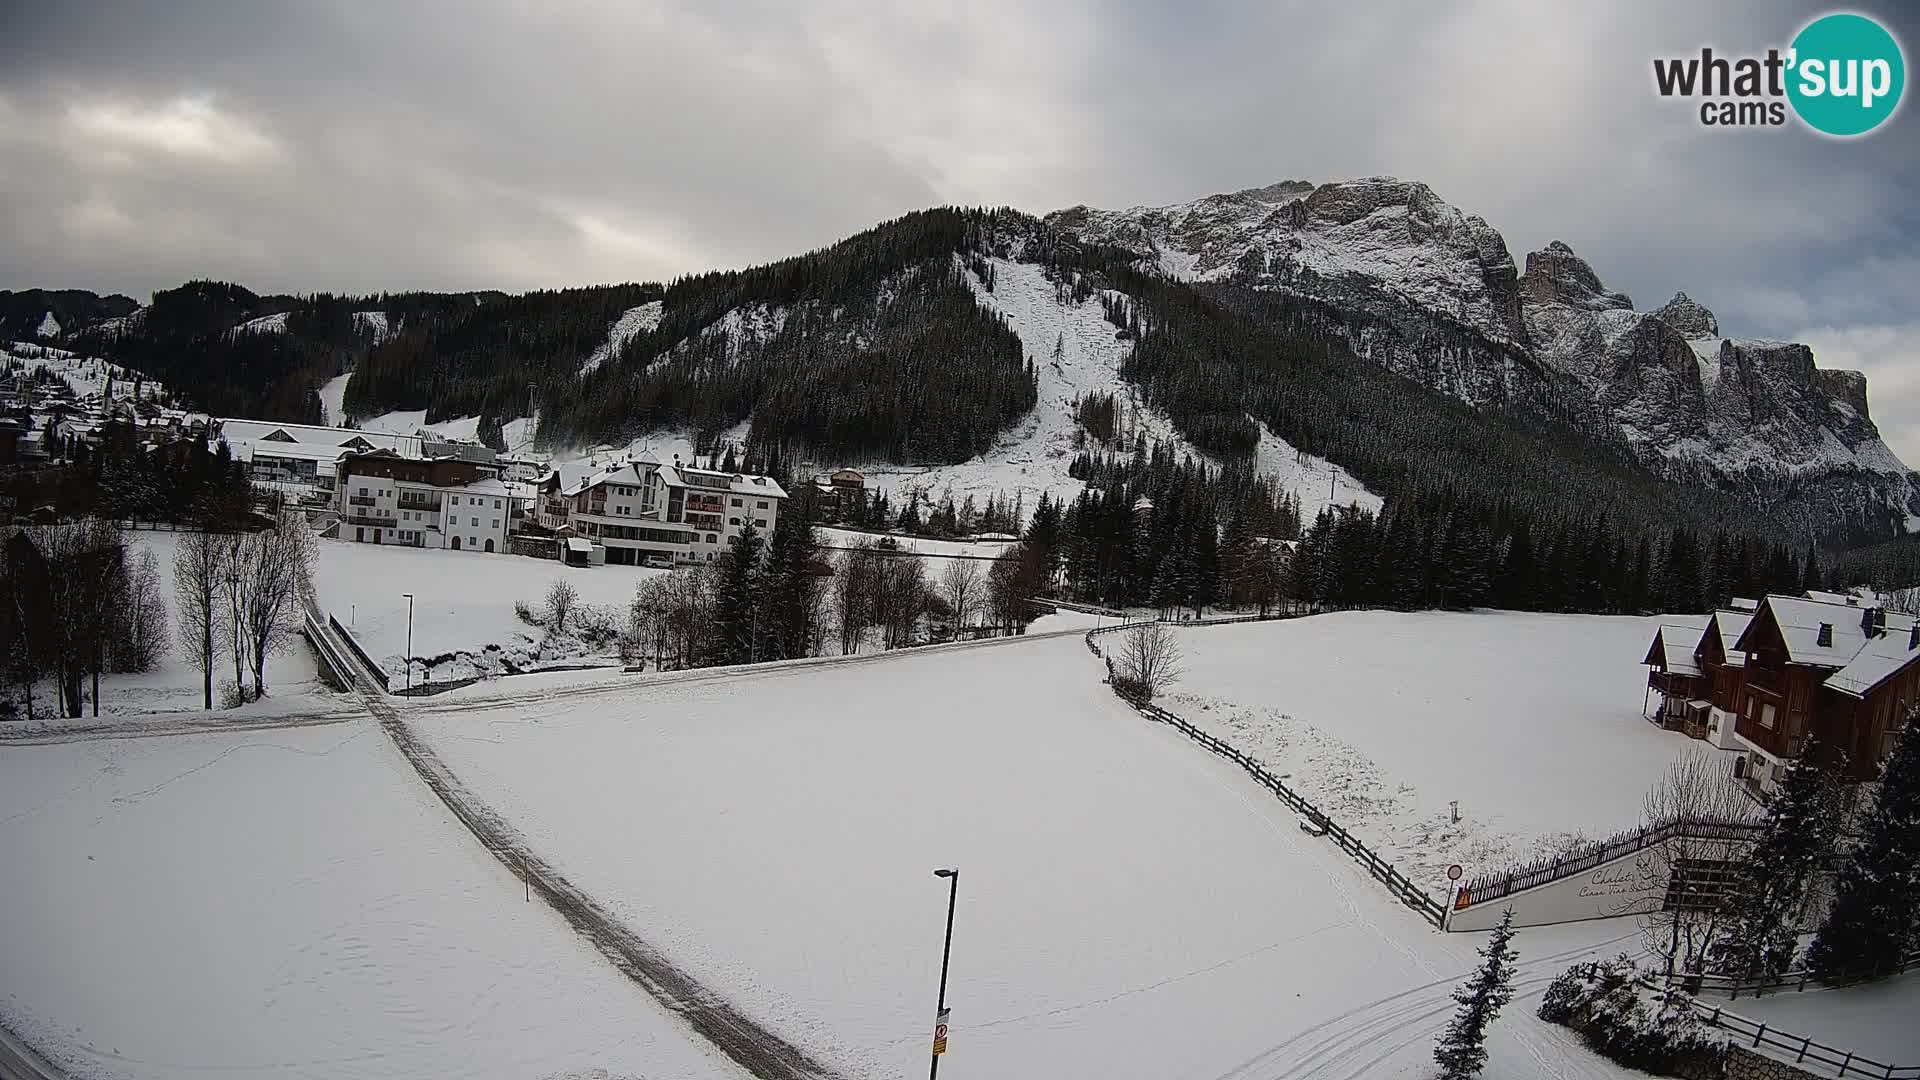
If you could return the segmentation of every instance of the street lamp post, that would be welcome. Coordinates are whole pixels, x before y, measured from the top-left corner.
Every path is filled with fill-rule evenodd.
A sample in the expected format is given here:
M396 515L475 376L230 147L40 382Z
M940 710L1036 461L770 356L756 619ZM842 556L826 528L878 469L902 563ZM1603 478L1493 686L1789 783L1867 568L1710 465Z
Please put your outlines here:
M406 690L410 694L411 686L412 645L414 594L410 593L402 594L408 600L408 627L407 631L405 664L406 670Z
M938 998L935 1035L930 1067L930 1080L936 1080L940 1057L945 1052L947 1018L948 1012L945 1002L959 870L955 867L934 869L935 876L950 879L949 901Z

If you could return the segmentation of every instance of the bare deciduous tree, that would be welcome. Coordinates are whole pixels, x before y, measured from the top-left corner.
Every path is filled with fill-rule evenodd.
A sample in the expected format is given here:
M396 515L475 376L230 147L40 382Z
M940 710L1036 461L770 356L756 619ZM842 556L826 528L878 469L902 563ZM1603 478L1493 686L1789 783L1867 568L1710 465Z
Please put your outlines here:
M1700 971L1705 951L1718 935L1725 916L1719 897L1720 876L1732 866L1733 853L1727 841L1694 835L1683 829L1663 843L1647 849L1645 873L1667 884L1665 896L1653 900L1648 911L1640 912L1642 937L1650 953L1661 958L1666 975ZM1719 755L1687 753L1673 763L1644 799L1644 818L1650 828L1676 822L1720 823L1753 820L1757 810Z
M546 623L548 631L556 633L562 632L579 601L578 592L572 584L564 578L557 578L551 584L546 596Z
M1150 699L1166 686L1179 679L1181 655L1175 633L1169 625L1159 622L1139 624L1123 633L1116 673L1129 681L1145 699Z
M221 627L221 595L225 576L224 560L226 549L224 538L203 532L183 533L176 546L173 563L175 607L183 653L202 671L205 709L213 709L213 670Z
M116 670L138 672L151 670L165 652L167 644L167 614L157 560L152 551L143 551L126 576L120 602L123 631L116 645Z
M983 587L981 571L978 562L971 559L954 559L948 562L941 575L941 586L944 597L951 609L953 622L957 630L965 627L977 604Z
M245 564L241 569L244 601L242 612L245 642L253 680L253 694L256 698L265 694L264 668L267 657L288 648L296 637L301 620L301 607L311 594L311 578L316 542L301 513L284 509L276 515L274 527L248 535L244 542Z
M863 540L852 545L839 561L832 590L842 655L857 652L864 637L865 628L872 622L873 600L877 578L880 572L880 557L872 546Z

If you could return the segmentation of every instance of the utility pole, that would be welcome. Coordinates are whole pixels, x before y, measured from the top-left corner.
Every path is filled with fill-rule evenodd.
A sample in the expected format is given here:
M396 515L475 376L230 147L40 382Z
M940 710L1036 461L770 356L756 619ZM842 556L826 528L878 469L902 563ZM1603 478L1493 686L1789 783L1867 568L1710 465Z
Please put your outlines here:
M946 1051L948 1027L948 1011L945 999L947 985L957 887L959 872L957 867L935 869L935 876L949 879L950 891L938 997L936 1023L931 1051L929 1080L937 1080L939 1059Z
M405 664L406 670L406 689L410 693L411 685L412 642L414 594L410 593L402 594L408 600L408 627L407 631Z

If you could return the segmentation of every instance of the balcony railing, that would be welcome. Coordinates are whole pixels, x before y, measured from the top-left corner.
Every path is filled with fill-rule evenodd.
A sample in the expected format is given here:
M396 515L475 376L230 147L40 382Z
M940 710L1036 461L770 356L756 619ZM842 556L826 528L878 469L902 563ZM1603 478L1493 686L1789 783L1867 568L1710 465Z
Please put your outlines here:
M364 496L357 495L350 496L348 501L351 505L371 507L376 505L376 499L371 496Z
M1748 686L1778 694L1784 681L1783 673L1777 669L1749 666L1746 670L1746 682Z
M390 528L396 527L395 519L368 515L348 514L345 519L349 524Z
M397 504L399 508L409 510L422 510L436 512L440 511L442 504L436 500L403 497L399 499Z

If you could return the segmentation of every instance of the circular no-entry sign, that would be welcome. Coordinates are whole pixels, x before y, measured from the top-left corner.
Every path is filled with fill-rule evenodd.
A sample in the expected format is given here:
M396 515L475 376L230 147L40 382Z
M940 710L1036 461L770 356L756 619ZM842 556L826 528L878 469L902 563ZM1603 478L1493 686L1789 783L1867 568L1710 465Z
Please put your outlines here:
M1453 864L1448 867L1447 872L1447 878L1451 881L1456 881L1460 880L1463 874L1463 867L1459 864Z

